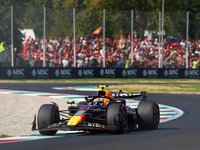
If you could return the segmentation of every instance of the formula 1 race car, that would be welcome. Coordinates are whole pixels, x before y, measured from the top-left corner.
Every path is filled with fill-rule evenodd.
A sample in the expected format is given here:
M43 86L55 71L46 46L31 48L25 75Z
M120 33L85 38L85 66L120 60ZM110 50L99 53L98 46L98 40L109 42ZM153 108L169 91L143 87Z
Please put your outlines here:
M68 101L67 104L71 104L67 110L59 110L57 103L49 104L44 104L40 107L37 118L37 124L38 128L36 128L36 116L35 114L32 129L33 131L38 130L41 134L46 135L56 135L57 130L72 131L88 131L92 133L103 130L112 132L113 133L123 133L126 131L131 131L139 129L143 129L148 130L157 129L159 125L160 119L160 114L159 107L157 103L153 101L146 101L146 91L142 91L138 93L125 93L120 90L117 94L113 94L112 95L110 91L103 89L108 86L103 85L99 86L101 89L94 95L86 96L84 101L79 102L76 106L72 105L76 103L73 101ZM142 99L139 103L137 108L132 108L126 105L126 99L139 97L142 96Z

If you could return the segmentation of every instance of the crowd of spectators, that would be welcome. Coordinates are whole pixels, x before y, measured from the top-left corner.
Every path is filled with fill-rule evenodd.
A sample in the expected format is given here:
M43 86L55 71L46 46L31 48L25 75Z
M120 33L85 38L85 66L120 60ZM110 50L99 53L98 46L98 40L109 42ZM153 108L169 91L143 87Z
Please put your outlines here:
M46 67L74 67L74 39L67 36L64 38L51 37L39 40L39 38L34 39L29 37L24 44L24 49L23 53L14 48L14 66L20 66L43 67L43 59L44 41L46 50L45 57ZM131 44L130 39L121 39L117 41L106 38L105 43L105 62L106 68L159 68L159 44L158 39L133 39L133 63L131 63ZM103 39L100 37L91 38L81 37L80 39L76 39L76 67L103 67ZM165 39L163 44L164 48L162 55L162 62L163 68L186 68L186 40L182 39L174 41ZM188 40L189 50L189 54L188 59L189 63L189 68L192 68L193 61L199 61L199 68L200 66L200 41L190 42L192 41Z

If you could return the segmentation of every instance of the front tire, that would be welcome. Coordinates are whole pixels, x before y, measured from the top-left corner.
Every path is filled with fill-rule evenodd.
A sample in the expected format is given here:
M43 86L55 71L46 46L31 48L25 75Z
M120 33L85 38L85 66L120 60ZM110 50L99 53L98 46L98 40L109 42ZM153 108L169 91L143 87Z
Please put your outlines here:
M125 133L126 130L128 125L128 117L125 105L121 103L110 103L112 104L108 105L107 112L106 120L107 124L107 126L115 128L114 129L114 133L121 133L121 134Z
M59 109L57 105L53 104L43 104L40 108L38 114L38 128L40 129L44 129L48 127L50 125L54 123L58 123L60 119L59 118ZM55 135L57 131L58 130L43 130L38 132L40 132L40 134L47 135Z
M138 124L139 128L144 129L157 129L159 125L160 119L160 113L158 104L156 102L148 101L141 101L138 106L137 112L138 114Z

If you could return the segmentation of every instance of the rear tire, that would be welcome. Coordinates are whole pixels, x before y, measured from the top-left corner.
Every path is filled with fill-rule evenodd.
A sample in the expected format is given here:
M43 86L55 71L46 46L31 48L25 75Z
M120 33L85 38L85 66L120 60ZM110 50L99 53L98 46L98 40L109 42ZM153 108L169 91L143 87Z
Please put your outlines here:
M158 104L155 103L157 102L147 101L141 101L138 106L137 112L138 114L138 124L139 128L144 129L157 129L159 125L160 119L160 113Z
M110 103L112 104L108 105L106 118L107 126L115 128L114 129L113 133L121 133L121 134L125 133L126 130L128 125L128 117L125 105L121 103ZM118 128L116 130L115 127L117 123Z
M48 126L54 123L58 123L60 119L59 118L59 109L57 105L51 104L43 104L40 108L38 114L38 128L41 129L47 128ZM40 132L40 134L47 135L55 135L57 131L58 130L43 130L38 132Z

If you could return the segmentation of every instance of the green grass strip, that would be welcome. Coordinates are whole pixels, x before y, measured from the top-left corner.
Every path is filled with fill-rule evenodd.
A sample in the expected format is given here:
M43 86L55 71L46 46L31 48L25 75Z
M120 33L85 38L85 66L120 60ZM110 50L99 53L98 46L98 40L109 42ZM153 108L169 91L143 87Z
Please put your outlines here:
M4 138L13 137L13 136L2 134L1 133L0 138Z
M70 99L68 100L74 99L83 98L85 97L63 97L63 99Z

